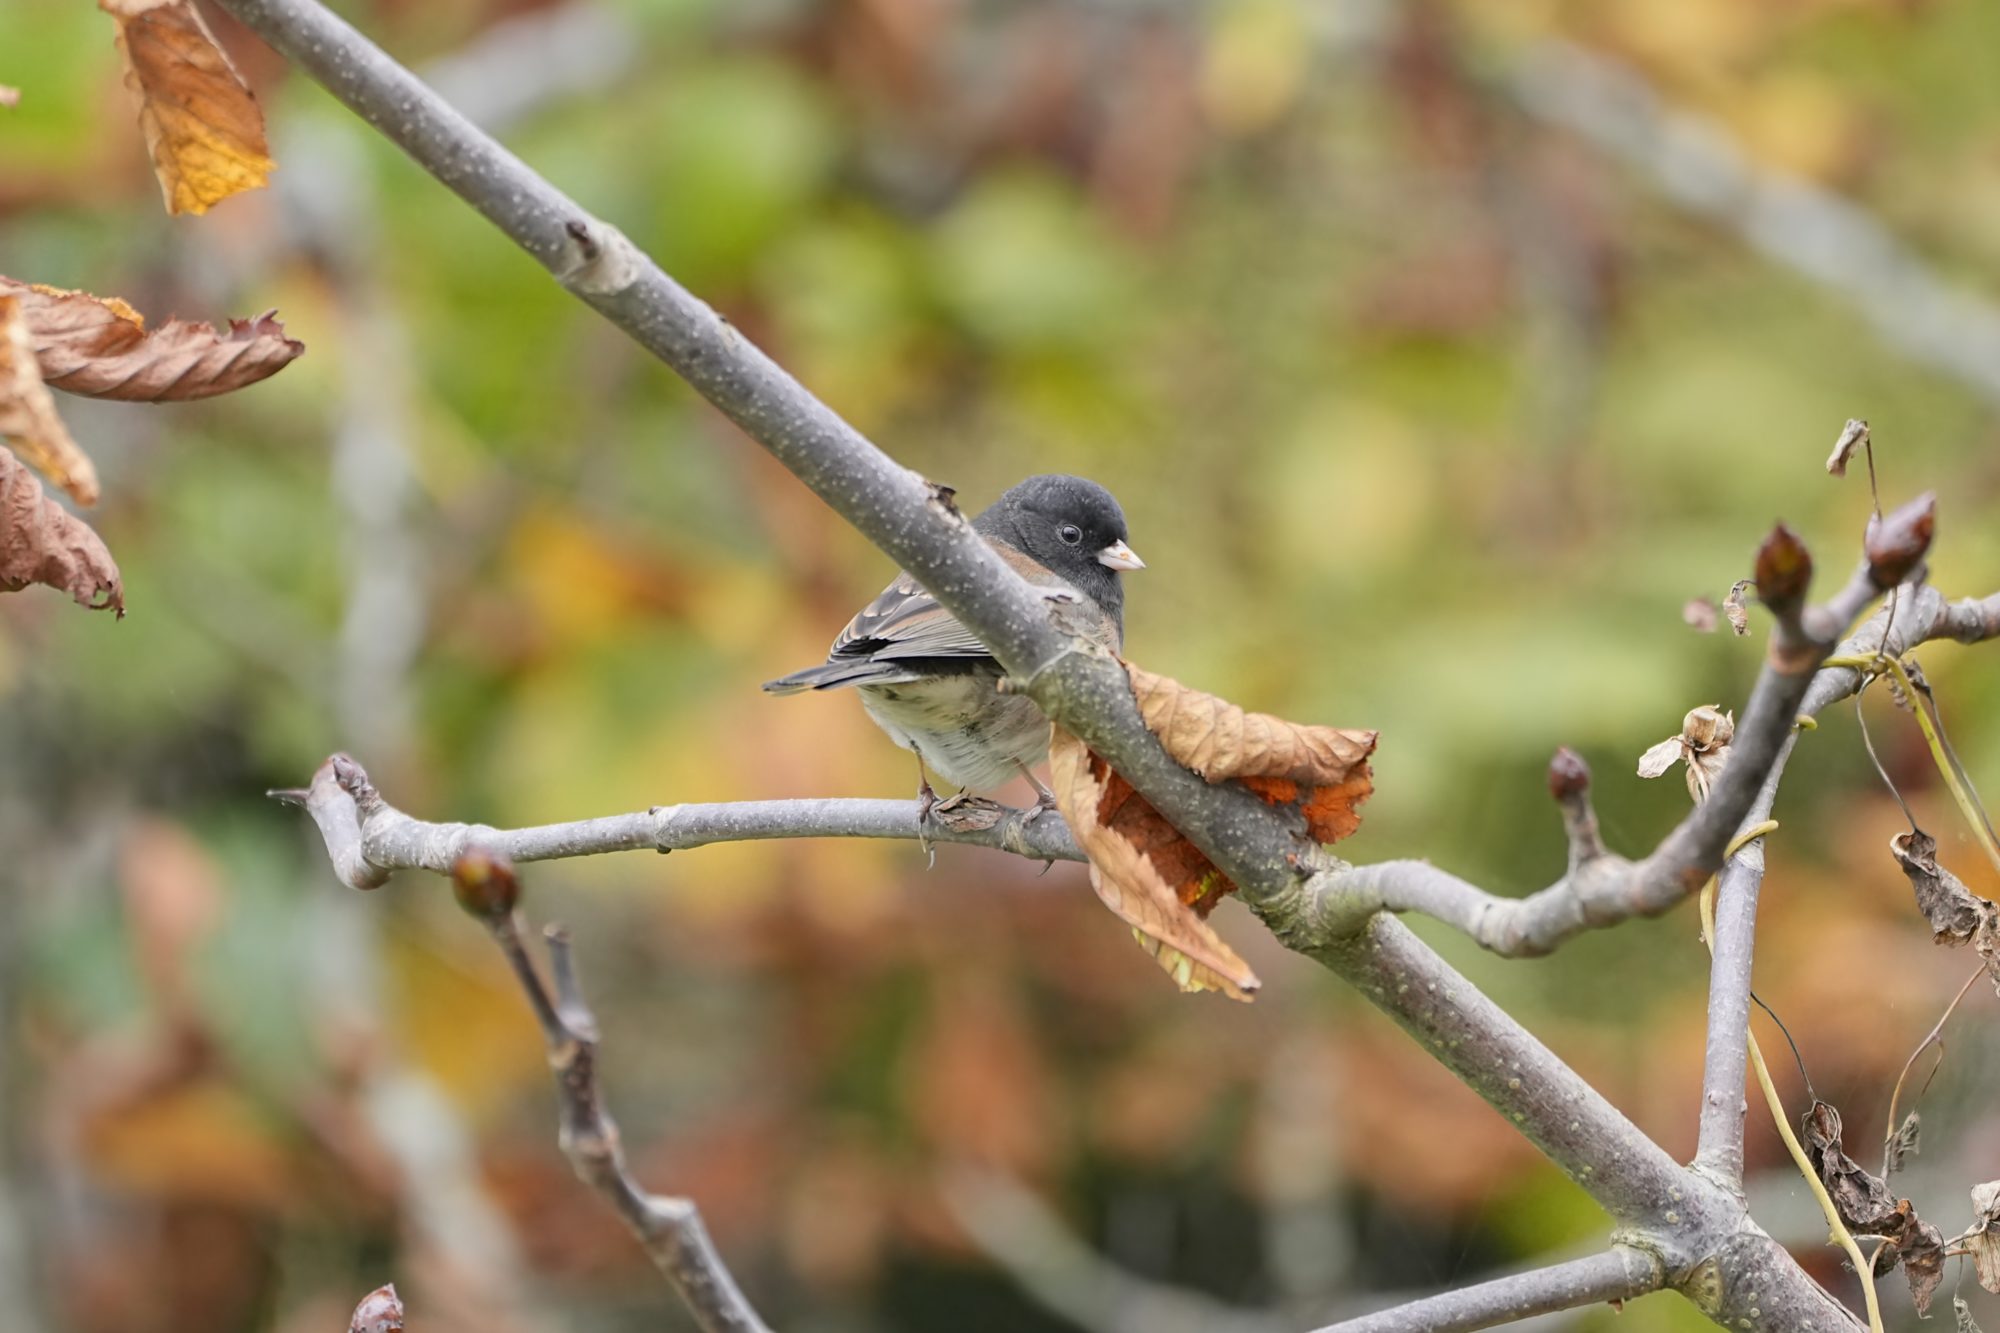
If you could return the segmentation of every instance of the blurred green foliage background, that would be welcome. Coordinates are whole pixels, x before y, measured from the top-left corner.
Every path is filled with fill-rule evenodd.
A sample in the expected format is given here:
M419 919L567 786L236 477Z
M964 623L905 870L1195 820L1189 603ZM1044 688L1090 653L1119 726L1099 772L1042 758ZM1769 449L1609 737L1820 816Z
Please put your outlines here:
M1720 600L1775 517L1803 533L1830 578L1856 557L1868 484L1820 468L1845 417L1872 421L1885 502L1941 493L1933 582L1955 596L2000 585L2000 388L1938 351L2000 326L2000 12L1975 0L1681 0L1680 4L677 0L379 0L341 8L644 247L882 446L977 506L1031 471L1081 471L1120 495L1148 570L1130 580L1127 649L1137 661L1266 712L1382 731L1376 791L1351 857L1425 856L1502 893L1530 892L1561 873L1564 847L1540 774L1559 743L1588 757L1613 846L1641 852L1686 809L1680 782L1639 783L1633 761L1696 703L1740 703L1761 648L1682 623L1690 598ZM337 888L306 821L262 798L350 748L398 806L431 818L534 824L689 800L907 792L910 766L845 698L766 699L756 683L811 660L891 569L794 481L456 201L224 18L214 22L269 108L279 184L198 219L163 218L103 16L83 2L0 7L0 79L24 94L0 119L0 272L125 297L157 319L279 311L309 353L269 384L201 406L62 405L107 483L92 519L127 575L129 617L88 616L45 589L0 599L0 1279L11 1328L110 1333L337 1328L366 1289L395 1278L425 1330L657 1328L667 1300L630 1243L560 1161L537 1034L496 956L435 881L409 874L366 899ZM789 1330L1125 1328L1138 1315L1048 1260L1070 1236L1211 1327L1228 1304L1290 1329L1600 1240L1598 1210L1364 1004L1229 904L1216 921L1268 983L1254 1007L1180 996L1091 897L1080 873L956 847L757 844L531 868L529 910L570 923L607 1032L610 1095L648 1183L694 1197L765 1315ZM1884 846L1900 820L1843 708L1803 742L1779 807L1757 980L1867 1161L1896 1071L1972 965L1933 949ZM1510 964L1417 926L1677 1154L1692 1151L1705 978L1691 910ZM1950 1234L2000 1151L1992 996L1976 992L1925 1103L1925 1149L1905 1188ZM1651 91L1639 140L1716 145L1745 181L1797 206L1774 228L1725 187L1696 213L1670 167L1557 124L1531 90L1579 97L1609 132L1630 112L1578 69ZM1947 645L1921 654L1969 772L2000 790L2000 658ZM1950 866L1992 894L1907 717L1870 696L1874 742ZM1835 1289L1853 1296L1761 1111L1751 1113L1758 1213ZM1569 1320L1627 1332L1707 1326L1675 1296ZM1893 1324L1917 1326L1895 1279Z

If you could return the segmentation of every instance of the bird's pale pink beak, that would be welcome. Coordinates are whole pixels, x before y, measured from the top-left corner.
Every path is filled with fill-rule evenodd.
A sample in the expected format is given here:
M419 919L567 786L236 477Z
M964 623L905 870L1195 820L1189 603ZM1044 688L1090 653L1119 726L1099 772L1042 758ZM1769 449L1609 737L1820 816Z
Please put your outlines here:
M1142 569L1146 567L1145 563L1122 539L1099 551L1096 558L1099 563L1114 570L1127 571Z

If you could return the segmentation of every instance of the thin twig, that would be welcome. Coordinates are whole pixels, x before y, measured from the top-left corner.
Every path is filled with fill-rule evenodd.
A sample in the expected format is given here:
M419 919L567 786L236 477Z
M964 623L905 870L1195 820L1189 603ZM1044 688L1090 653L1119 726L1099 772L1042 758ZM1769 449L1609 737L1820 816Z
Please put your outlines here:
M512 968L542 1030L558 1094L561 1147L579 1178L608 1199L706 1333L768 1333L768 1329L744 1297L709 1237L695 1205L687 1199L650 1195L629 1175L618 1129L603 1101L598 1079L598 1026L582 995L566 935L556 926L545 932L554 985L545 985L521 937L517 879L509 862L477 847L459 856L452 873L460 904L483 921Z
M1889 1101L1885 1135L1883 1175L1885 1179L1891 1173L1890 1154L1898 1134L1899 1124L1897 1116L1899 1099L1911 1068L1926 1049L1934 1044L1938 1047L1940 1066L1944 1057L1943 1031L1956 1009L1975 984L1989 973L1983 960L1957 992L1933 1027L1911 1053L1899 1073ZM1936 1075L1935 1065L1931 1077ZM1930 1085L1927 1077L1925 1089Z
M1656 1257L1622 1246L1595 1255L1477 1284L1322 1328L1316 1333L1448 1333L1486 1328L1551 1312L1634 1299L1659 1289L1665 1279Z

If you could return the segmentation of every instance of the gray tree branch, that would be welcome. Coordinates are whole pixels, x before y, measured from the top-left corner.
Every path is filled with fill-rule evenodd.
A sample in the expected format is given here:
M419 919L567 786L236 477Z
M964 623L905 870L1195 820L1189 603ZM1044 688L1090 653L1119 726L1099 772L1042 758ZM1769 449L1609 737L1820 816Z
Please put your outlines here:
M463 853L475 845L521 863L645 849L665 853L721 842L832 837L925 840L987 847L1041 860L1083 860L1067 826L1056 816L979 803L920 825L916 800L825 798L669 805L618 815L516 829L419 820L385 802L360 764L343 753L324 761L307 788L275 791L269 795L303 807L320 829L337 877L351 888L379 888L397 869L420 869L447 876Z
M1661 1289L1665 1276L1654 1256L1619 1245L1603 1253L1473 1285L1325 1327L1317 1333L1456 1333L1515 1322L1541 1314L1607 1302L1629 1300Z
M1709 799L1697 807L1647 856L1636 862L1602 851L1581 787L1574 796L1559 792L1572 842L1571 865L1561 880L1522 899L1497 896L1427 862L1401 861L1341 867L1316 877L1311 890L1326 899L1314 908L1340 921L1379 910L1418 913L1446 922L1493 952L1513 957L1544 955L1576 933L1670 910L1721 867L1722 853L1736 832L1769 816L1760 794L1789 747L1796 717L1815 714L1859 688L1862 674L1846 666L1814 671L1830 653L1834 638L1823 628L1813 637L1789 634L1781 627L1736 733L1728 766ZM1950 603L1928 585L1905 585L1897 612L1899 652L1937 638L1969 643L2000 635L2000 594ZM1876 592L1861 573L1839 595L1800 624L1838 627L1847 623ZM1884 611L1841 647L1844 654L1876 651Z
M1747 1045L1756 912L1766 860L1761 838L1743 847L1722 870L1718 886L1708 1016L1708 1028L1696 1164L1730 1186L1741 1185L1743 1162ZM1927 584L1905 584L1894 599L1838 647L1842 658L1883 654L1898 658L1924 642L1949 638L1965 644L2000 636L2000 594L1952 603ZM1862 688L1864 673L1848 666L1817 670L1798 704L1799 717L1812 717ZM1796 731L1786 739L1742 824L1746 829L1769 819L1785 765L1798 738Z
M543 1032L558 1096L561 1146L579 1178L607 1198L706 1333L770 1333L734 1281L708 1235L696 1206L688 1199L650 1195L629 1175L619 1131L603 1101L598 1081L598 1027L581 991L566 935L554 926L545 932L554 988L546 984L522 941L516 878L510 862L476 846L458 857L451 871L460 904L483 921L512 967Z
M1020 686L1124 775L1223 870L1286 943L1345 975L1535 1141L1625 1224L1624 1241L1654 1256L1661 1271L1713 1318L1748 1328L1847 1328L1853 1321L1747 1218L1736 1196L1675 1163L1557 1058L1393 918L1377 914L1365 891L1400 879L1393 867L1343 874L1293 823L1234 785L1211 786L1175 763L1143 724L1122 666L1063 629L1059 611L1004 566L953 506L950 495L886 457L606 224L590 216L441 100L419 80L314 0L217 0L500 228L560 281L674 369L930 591L986 643ZM1763 677L1738 736L1736 758L1711 797L1716 812L1684 822L1651 857L1624 872L1623 898L1663 911L1720 867L1723 848L1776 760L1809 670L1790 664ZM365 782L341 784L332 764L324 772L346 800L304 798L346 883L380 883L396 826L362 798ZM528 852L658 845L650 813L512 834ZM463 832L444 826L443 842L425 845L420 827L410 860L436 856ZM1598 897L1581 885L1576 898L1593 911ZM822 812L855 821L859 810ZM1831 643L1838 626L1812 637ZM1584 861L1617 867L1608 855Z

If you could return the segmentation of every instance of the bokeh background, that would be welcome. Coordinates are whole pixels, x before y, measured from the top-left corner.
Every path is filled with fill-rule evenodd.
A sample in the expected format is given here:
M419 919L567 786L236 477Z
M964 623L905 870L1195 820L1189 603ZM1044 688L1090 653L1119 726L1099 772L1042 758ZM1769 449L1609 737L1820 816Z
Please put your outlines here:
M1507 894L1548 883L1565 855L1541 771L1558 743L1589 758L1613 844L1643 851L1686 809L1679 779L1640 783L1633 762L1694 704L1741 701L1760 647L1682 623L1689 598L1720 599L1777 516L1844 572L1869 508L1866 480L1821 471L1845 417L1873 422L1885 501L1941 492L1935 582L1956 596L2000 587L2000 11L1977 0L1676 0L1676 4L587 0L343 5L577 198L620 226L884 447L977 505L1030 471L1078 470L1115 489L1150 568L1130 581L1130 655L1256 709L1382 731L1377 787L1351 856L1424 856ZM540 823L686 800L907 792L911 769L846 698L766 699L756 683L811 660L891 570L804 489L439 188L226 20L215 21L270 110L279 184L194 220L163 218L103 15L84 3L0 6L0 75L24 100L0 116L0 271L199 319L278 308L309 353L269 384L205 405L63 404L107 480L96 523L129 581L122 623L39 589L0 600L0 1277L8 1329L60 1333L337 1329L370 1286L396 1279L425 1331L677 1327L669 1296L558 1155L538 1035L493 949L436 880L410 874L370 897L339 889L305 820L261 796L350 748L396 804L428 817ZM528 910L570 924L605 1030L610 1095L647 1181L694 1197L765 1315L789 1330L1305 1329L1386 1299L1573 1252L1605 1235L1597 1209L1360 1000L1227 904L1216 920L1268 983L1254 1007L1179 995L1090 896L1079 868L898 844L763 844L532 867ZM1845 706L1802 743L1779 808L1757 978L1867 1162L1896 1072L1973 964L1932 947L1884 846L1900 820ZM1678 1155L1693 1149L1704 961L1687 909L1510 963L1416 925ZM1970 1220L1965 1189L2000 1172L1994 996L1976 987L1952 1032L1905 1187L1949 1235ZM1921 655L1973 778L2000 790L2000 650L1939 646ZM1868 700L1882 759L1959 874L1994 892L1906 716ZM1854 1296L1761 1110L1751 1114L1755 1206L1825 1281ZM1555 1322L1629 1332L1707 1326L1667 1295ZM1917 1327L1899 1277L1883 1286L1893 1326Z

